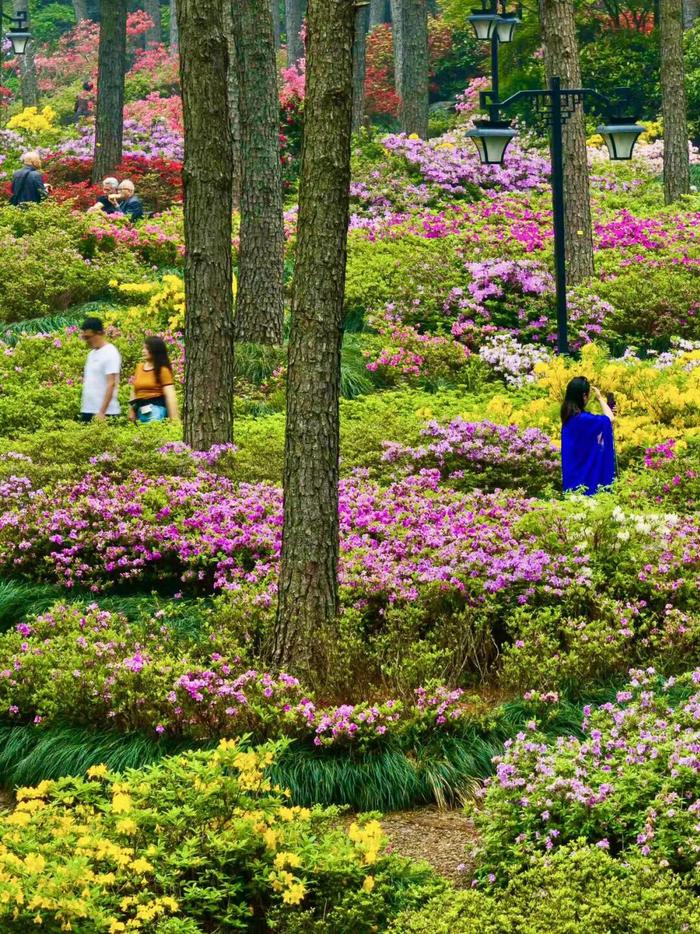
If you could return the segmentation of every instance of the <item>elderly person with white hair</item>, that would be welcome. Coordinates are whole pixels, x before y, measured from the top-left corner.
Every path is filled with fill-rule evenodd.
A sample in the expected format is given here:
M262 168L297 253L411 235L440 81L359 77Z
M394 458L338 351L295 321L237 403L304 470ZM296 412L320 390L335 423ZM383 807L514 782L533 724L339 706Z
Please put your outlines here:
M132 181L127 179L120 182L118 189L119 202L118 211L126 216L133 222L140 220L144 217L144 212L142 202L135 194L135 187Z
M113 177L108 177L103 180L102 187L103 193L91 207L87 209L87 213L98 213L113 214L118 212L118 180Z
M28 151L22 155L22 167L14 173L11 186L12 192L10 200L11 204L17 206L29 203L39 203L47 197L51 187L46 185L40 172L41 164L41 159L38 151Z

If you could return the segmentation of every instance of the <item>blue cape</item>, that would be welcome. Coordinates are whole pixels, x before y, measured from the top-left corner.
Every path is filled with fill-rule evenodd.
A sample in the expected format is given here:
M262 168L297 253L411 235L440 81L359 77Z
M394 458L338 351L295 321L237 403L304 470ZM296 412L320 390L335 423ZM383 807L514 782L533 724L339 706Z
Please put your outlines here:
M611 485L615 476L615 454L612 424L607 416L583 412L570 418L562 428L561 441L563 488L564 492L582 488L585 495L593 495L601 488Z

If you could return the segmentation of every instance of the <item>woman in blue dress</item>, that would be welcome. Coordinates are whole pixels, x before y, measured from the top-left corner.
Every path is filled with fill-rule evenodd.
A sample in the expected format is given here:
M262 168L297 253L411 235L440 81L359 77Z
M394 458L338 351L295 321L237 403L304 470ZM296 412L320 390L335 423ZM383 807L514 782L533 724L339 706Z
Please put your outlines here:
M615 475L615 452L612 425L614 418L612 410L598 389L591 386L586 377L576 377L568 384L561 410L562 429L561 436L563 491L580 490L587 495L593 495L601 489L611 485ZM600 404L604 414L596 415L585 411L592 390Z

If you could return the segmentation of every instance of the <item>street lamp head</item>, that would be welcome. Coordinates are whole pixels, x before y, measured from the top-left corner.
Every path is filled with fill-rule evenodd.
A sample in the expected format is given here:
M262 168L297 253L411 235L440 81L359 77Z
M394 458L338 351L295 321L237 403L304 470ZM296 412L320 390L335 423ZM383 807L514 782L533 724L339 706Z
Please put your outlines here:
M475 121L475 127L465 134L474 141L482 164L490 164L499 165L503 163L506 149L509 143L517 134L508 121L488 120Z
M635 122L636 118L613 116L609 124L602 125L597 128L597 132L603 137L609 153L610 159L615 161L628 160L632 159L633 149L639 136L645 129Z
M521 19L514 15L501 16L495 26L496 33L501 44L512 41L516 28L521 24Z
M31 34L28 30L21 28L17 29L13 28L6 33L6 37L11 43L14 54L20 56L25 54L27 45L31 38Z
M483 41L491 40L498 24L502 20L498 14L489 12L484 10L474 10L468 21L472 26L477 39Z

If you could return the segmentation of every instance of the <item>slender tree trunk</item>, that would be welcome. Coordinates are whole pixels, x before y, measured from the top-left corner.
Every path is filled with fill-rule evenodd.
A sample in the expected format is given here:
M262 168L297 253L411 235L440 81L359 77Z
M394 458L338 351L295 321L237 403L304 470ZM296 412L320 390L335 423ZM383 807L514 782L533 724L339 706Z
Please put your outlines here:
M683 0L683 26L684 30L690 29L694 26L698 19L699 12L698 5L698 0Z
M371 0L370 6L369 23L369 28L370 30L388 21L387 0Z
M169 45L171 52L177 51L179 43L178 28L177 19L176 0L169 0L170 19L169 34Z
M661 81L662 99L662 111L664 131L664 198L667 205L690 191L687 113L687 106L683 52L682 0L661 0L660 9Z
M579 107L563 128L565 206L567 277L569 283L575 284L592 275L594 271L592 225L584 116ZM540 0L540 13L547 79L556 76L561 78L563 88L581 88L581 75L574 14L573 0Z
M394 25L394 38L399 37L400 56L396 57L399 63L400 75L397 89L400 99L400 118L401 128L404 133L414 134L427 139L429 98L428 78L429 74L428 27L426 0L398 0Z
M354 5L352 0L309 0L307 82L299 207L298 240L289 353L285 463L284 521L278 611L272 659L309 676L323 660L323 636L331 633L338 607L339 518L338 513L340 360L349 208L352 99L352 50L354 30Z
M402 90L403 70L403 55L402 8L404 0L390 0L390 8L392 27L393 50L394 56L394 77L395 91L401 99L403 96Z
M355 34L353 50L353 98L352 129L354 133L358 132L363 123L365 112L365 87L366 65L366 45L370 11L368 6L361 6L356 8L355 21Z
M27 43L25 54L19 57L20 67L20 82L21 96L23 107L37 107L39 102L39 96L35 60L35 44L33 39ZM28 0L13 0L13 10L15 14L22 13L26 14L26 28L31 30L30 12Z
M281 40L281 12L279 0L271 0L272 13L273 17L273 23L275 42L275 48L276 50L280 48Z
M78 23L90 18L88 12L88 7L87 0L73 0L73 5L76 21Z
M231 239L232 227L231 130L226 115L228 111L227 75L228 51L223 26L223 0L178 0L177 8L180 50L180 68L185 134L184 190L185 196L185 293L186 297L184 439L193 449L206 450L216 443L230 442L232 438L234 365Z
M234 210L239 210L241 205L242 180L241 115L236 43L234 25L233 12L234 6L240 0L223 0L223 18L224 30L227 41L228 55L227 87L228 99L228 111L230 123L232 142L232 202Z
M154 45L161 43L162 39L161 24L161 13L159 0L141 0L144 12L148 14L154 24L143 34L144 46L148 48Z
M261 3L257 0L236 0L232 8L238 72L242 165L241 221L237 300L234 333L237 341L263 344L281 344L283 337L284 291L284 238L283 207L279 136L279 105L273 19L269 3Z
M104 177L113 173L122 158L124 83L126 63L126 30L127 8L126 0L102 0L99 43L95 146L93 180L96 184Z
M304 0L285 0L286 22L286 37L287 59L288 66L291 66L304 57L304 46L300 34L304 18Z

